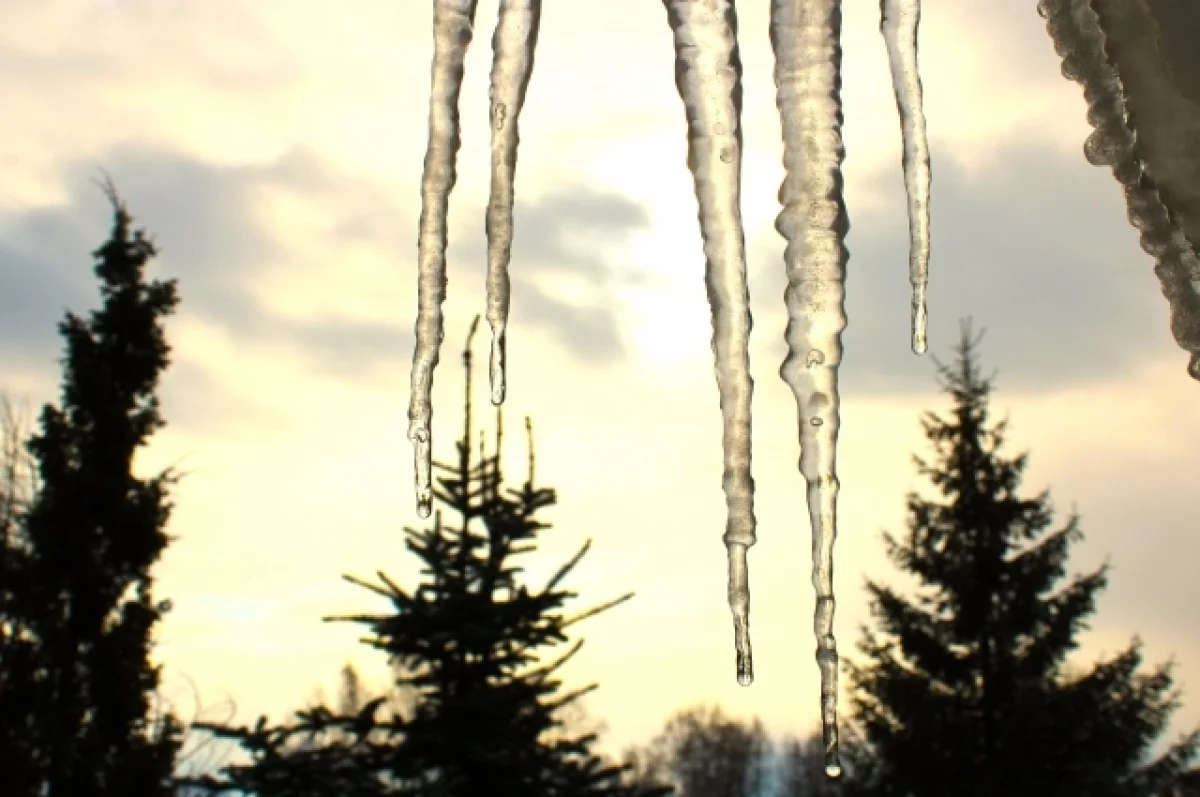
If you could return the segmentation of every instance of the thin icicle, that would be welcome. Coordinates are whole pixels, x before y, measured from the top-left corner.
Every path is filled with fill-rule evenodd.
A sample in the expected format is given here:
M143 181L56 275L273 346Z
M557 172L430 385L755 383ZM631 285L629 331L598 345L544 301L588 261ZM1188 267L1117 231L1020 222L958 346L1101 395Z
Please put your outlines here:
M510 300L510 283L508 273L513 231L514 178L519 139L518 120L532 72L541 11L541 0L502 0L497 25L492 42L494 54L490 94L491 144L491 195L486 216L486 232L488 241L487 300L486 316L492 331L490 370L491 401L500 406L505 396L506 331Z
M688 164L694 178L706 263L705 281L713 318L713 346L723 423L724 472L723 483L727 506L727 524L723 540L728 550L729 572L728 598L734 621L738 682L747 686L754 680L749 629L749 596L747 551L756 541L751 464L751 403L753 384L749 369L748 341L751 328L740 205L742 149L741 114L741 63L737 43L737 23L733 0L664 0L676 52L676 83L686 111L688 134Z
M418 243L418 313L415 327L416 344L414 349L408 435L415 448L415 480L418 514L423 518L430 516L432 506L431 461L432 382L444 333L442 306L446 291L446 269L445 260L448 198L456 180L455 162L460 143L458 108L466 52L472 38L476 0L434 0L433 26L435 43L430 96L429 137L422 184L422 207Z
M902 161L907 198L910 234L910 282L912 286L911 344L914 354L924 354L927 348L927 326L926 295L930 246L930 225L929 210L931 171L917 55L917 36L920 17L920 0L881 0L881 29L888 55L893 85L902 129L903 155Z
M785 297L788 314L786 335L789 352L779 372L794 393L799 410L801 455L799 467L807 483L807 498L812 534L813 565L812 578L816 593L814 628L818 644L816 656L821 676L821 710L826 772L831 778L840 775L837 733L837 655L834 634L833 549L836 533L836 504L839 485L836 474L836 444L840 420L837 370L842 354L841 333L845 326L844 283L847 254L844 241L849 225L843 201L841 166L844 154L841 132L841 0L771 0L770 36L776 60L775 79L783 130L785 177L778 196L783 207L775 226L787 242L784 257L788 281Z

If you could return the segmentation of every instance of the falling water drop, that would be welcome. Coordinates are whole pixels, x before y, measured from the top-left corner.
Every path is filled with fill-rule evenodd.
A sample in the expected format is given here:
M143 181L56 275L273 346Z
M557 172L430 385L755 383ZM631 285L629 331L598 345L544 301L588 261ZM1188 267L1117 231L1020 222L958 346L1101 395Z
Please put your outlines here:
M751 469L751 403L753 384L749 369L748 341L751 327L740 204L741 162L741 63L737 43L737 22L733 0L663 0L672 34L676 56L676 85L685 108L688 134L688 166L693 175L706 263L705 280L713 321L713 349L723 423L724 483L728 519L723 540L727 548L729 569L728 598L734 622L738 682L746 686L754 680L749 629L749 590L746 553L756 540ZM730 127L717 132L718 119Z
M485 222L488 250L486 316L492 331L489 374L492 404L499 405L503 402L506 390L506 336L510 299L509 266L513 233L514 179L519 140L518 122L532 72L540 20L541 0L502 0L492 43L494 53L490 91L493 121L491 147L491 192Z
M896 101L901 124L903 151L902 164L907 197L910 234L909 267L912 290L911 330L913 353L924 354L927 348L926 332L927 322L926 296L930 248L929 233L930 226L929 209L931 171L922 96L922 85L918 70L917 39L920 16L920 0L881 0L881 28L888 55Z
M817 595L814 628L819 647L816 656L821 678L821 715L826 769L838 767L837 730L837 655L833 629L833 546L836 536L836 504L837 500L836 447L839 424L838 368L842 353L841 334L847 321L844 310L846 249L844 243L849 224L843 200L841 167L844 151L841 134L840 67L841 0L771 0L770 36L775 58L774 73L783 131L785 176L779 195L783 207L775 226L786 241L784 259L788 282L786 291L788 355L779 371L797 400L800 423L800 469L806 481L813 554L812 580ZM821 425L804 422L817 419L818 413L825 417Z
M442 305L446 295L446 252L448 198L456 180L455 162L460 143L458 108L466 52L472 38L476 0L435 0L433 22L435 46L432 68L429 121L429 136L422 180L422 207L418 239L418 312L415 327L416 344L414 350L409 413L409 438L414 443L415 475L418 514L427 518L431 510L431 438L433 374L439 359L439 349L444 336Z

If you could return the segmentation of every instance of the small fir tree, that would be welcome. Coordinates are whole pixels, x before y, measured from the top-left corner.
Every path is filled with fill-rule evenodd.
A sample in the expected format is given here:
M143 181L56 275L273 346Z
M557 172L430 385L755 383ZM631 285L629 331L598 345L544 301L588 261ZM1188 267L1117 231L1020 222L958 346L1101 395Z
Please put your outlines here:
M532 590L520 580L514 558L535 549L539 533L550 527L535 515L557 502L554 489L535 487L532 425L526 420L530 443L527 479L521 489L502 490L501 462L502 418L498 408L495 451L487 455L481 434L478 461L471 456L471 343L479 318L474 319L463 356L466 373L465 429L456 465L434 464L441 473L433 497L459 517L458 525L446 524L439 508L430 529L406 529L406 547L422 561L424 581L407 590L380 571L378 585L349 576L345 578L390 600L392 613L325 618L364 624L372 633L365 641L382 652L405 674L397 682L414 697L412 711L379 724L374 717L379 702L368 703L356 716L305 716L293 727L268 731L261 720L258 729L215 729L219 734L240 739L256 759L251 765L227 768L224 788L273 797L343 794L314 787L315 770L324 768L326 778L335 759L343 773L354 773L362 793L432 797L662 797L671 789L626 785L625 769L593 752L595 734L575 736L565 730L561 711L597 685L564 693L555 671L581 648L582 639L556 660L543 664L539 654L566 641L569 626L629 599L631 593L568 618L561 609L575 594L558 586L590 548L590 540L540 589ZM351 733L351 740L303 775L287 774L288 756L284 751L289 736L335 725ZM278 775L279 788L267 791L263 774L271 766Z

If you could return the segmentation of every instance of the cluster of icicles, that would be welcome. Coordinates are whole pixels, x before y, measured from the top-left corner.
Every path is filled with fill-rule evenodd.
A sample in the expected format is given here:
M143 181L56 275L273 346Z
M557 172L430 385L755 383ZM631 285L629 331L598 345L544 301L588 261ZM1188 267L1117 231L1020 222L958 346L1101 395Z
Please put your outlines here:
M836 701L837 654L833 630L832 550L836 532L836 443L839 426L838 368L842 353L847 220L842 193L840 0L770 0L770 36L776 60L774 75L783 130L786 175L779 196L782 209L775 226L785 240L788 355L779 372L795 394L800 418L801 471L805 479L813 542L813 581L817 595L815 619L826 774L838 777ZM751 326L740 203L742 150L740 61L734 0L663 0L675 44L677 86L688 117L688 165L694 178L706 264L706 282L713 320L713 345L723 422L724 486L728 515L724 540L729 556L729 602L733 614L738 682L748 686L753 680L746 553L756 540L751 469L751 380L747 348ZM435 45L419 239L419 286L409 436L414 443L417 505L421 517L431 514L431 383L444 333L442 309L446 287L447 209L459 143L458 102L477 0L433 0ZM540 0L500 0L490 92L491 146L491 193L486 216L488 249L486 317L492 329L490 376L492 402L499 405L505 396L505 352L518 120L532 71L540 17ZM925 352L930 170L916 53L919 0L881 0L882 23L903 134L903 162L911 234L912 349Z

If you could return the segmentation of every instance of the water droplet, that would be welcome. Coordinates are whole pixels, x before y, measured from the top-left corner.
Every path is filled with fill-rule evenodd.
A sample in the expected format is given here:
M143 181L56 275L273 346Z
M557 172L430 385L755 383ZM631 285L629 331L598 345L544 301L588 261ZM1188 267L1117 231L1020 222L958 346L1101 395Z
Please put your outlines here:
M417 502L417 514L423 519L430 517L432 509L432 496L430 491L418 491Z
M743 686L750 686L753 682L753 673L743 671L738 673L737 679L739 684Z
M841 777L842 771L841 765L835 762L834 763L826 764L824 771L827 778L832 779L837 779Z
M726 163L730 163L733 159L733 153L731 148L726 147L721 150L720 155L721 160Z
M814 427L820 427L823 423L823 419L815 417L810 420L810 424Z
M812 367L823 364L825 360L824 353L818 349L810 349L807 355L806 362L806 367L812 368Z

